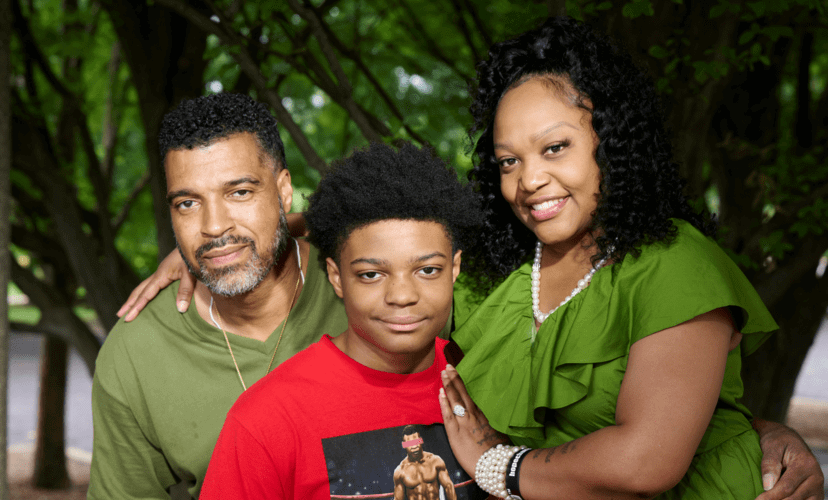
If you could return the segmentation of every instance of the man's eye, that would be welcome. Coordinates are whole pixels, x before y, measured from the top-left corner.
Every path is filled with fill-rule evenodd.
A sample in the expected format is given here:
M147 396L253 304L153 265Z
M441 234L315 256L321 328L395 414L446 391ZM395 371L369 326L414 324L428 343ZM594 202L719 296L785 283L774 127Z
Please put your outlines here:
M231 194L236 197L243 197L248 195L252 191L245 189L242 189L235 191Z
M178 208L183 209L187 209L192 207L194 203L192 200L184 200L176 205L177 207Z
M366 272L360 273L358 276L365 279L371 280L375 279L379 277L379 273L372 271L368 271Z

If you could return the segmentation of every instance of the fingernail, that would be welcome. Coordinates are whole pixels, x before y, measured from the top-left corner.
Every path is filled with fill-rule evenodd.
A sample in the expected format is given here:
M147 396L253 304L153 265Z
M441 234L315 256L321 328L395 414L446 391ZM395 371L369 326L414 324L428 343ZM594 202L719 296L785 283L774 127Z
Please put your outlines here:
M444 388L441 387L439 390L439 394L441 397L445 397L445 392Z
M187 301L183 300L177 302L177 308L180 313L184 313L185 312L188 305Z
M451 369L453 369L453 366L451 364L447 363L445 367L446 370Z
M774 476L771 474L767 474L763 475L763 487L765 491L767 491L773 488L775 482L774 480Z

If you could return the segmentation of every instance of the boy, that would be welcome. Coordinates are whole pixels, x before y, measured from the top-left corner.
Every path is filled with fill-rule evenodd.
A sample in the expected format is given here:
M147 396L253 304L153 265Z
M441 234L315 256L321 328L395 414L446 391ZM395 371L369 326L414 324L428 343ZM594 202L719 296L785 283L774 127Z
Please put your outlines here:
M450 316L453 283L459 273L461 250L470 244L480 220L480 210L471 191L463 187L438 158L409 144L398 150L377 143L340 162L320 184L305 215L312 243L318 248L336 294L344 300L349 328L337 338L325 337L278 368L241 396L229 413L212 458L201 495L201 499L224 498L398 498L427 499L446 498L486 498L452 457L444 429L437 394L442 385L439 374L445 367L444 340L436 338Z

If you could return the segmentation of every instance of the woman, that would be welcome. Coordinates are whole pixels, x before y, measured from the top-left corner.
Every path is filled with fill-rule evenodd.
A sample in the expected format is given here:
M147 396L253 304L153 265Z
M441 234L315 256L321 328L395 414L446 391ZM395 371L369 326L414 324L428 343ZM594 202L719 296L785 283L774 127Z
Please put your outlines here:
M478 276L511 275L472 316L476 301L458 295L456 309L457 339L468 353L459 368L473 395L494 426L517 442L539 448L571 444L523 455L519 488L527 498L652 496L680 481L689 467L704 466L688 478L710 478L709 461L694 460L694 450L734 448L721 458L728 470L739 469L736 487L745 499L758 493L757 443L748 426L745 409L732 401L741 389L738 379L739 350L752 350L775 325L741 275L695 227L706 231L704 220L686 207L650 86L625 56L571 20L554 20L540 30L493 47L492 59L481 66L481 80L473 108L477 132L481 130L474 179L486 201L493 237L475 258ZM678 313L663 305L687 300L672 284L670 271L658 276L667 286L636 281L661 254L690 253L703 248L702 269L688 271L703 279L726 271L737 284L729 288L719 279L706 293L722 302ZM449 373L443 412L459 458L471 474L490 441L475 431L487 428L486 420L471 402L454 370ZM786 486L803 499L822 488L819 467L797 438L789 434L766 449L778 458L788 446L798 446L804 466L786 461ZM120 312L130 318L172 277L191 278L179 290L193 290L193 281L175 252L155 274L140 286ZM543 243L539 255L538 322L533 321L529 265L539 240ZM579 327L566 338L560 334L559 322ZM568 48L563 65L554 60L563 41ZM703 481L698 494L705 498L717 498ZM642 285L640 289L616 289L620 282ZM461 417L451 413L456 404L470 410ZM652 463L672 465L663 470L647 469ZM579 290L559 311L550 310ZM662 302L640 303L652 295ZM688 367L704 366L687 377ZM729 477L722 477L725 490L732 483ZM641 470L616 470L619 464ZM772 460L777 471L781 469L780 458ZM690 411L672 412L683 404ZM190 303L180 292L178 302ZM779 434L777 425L768 435Z
M440 398L452 447L461 464L496 496L519 495L528 499L614 498L751 499L762 493L760 440L752 430L747 409L735 400L742 395L741 355L754 351L777 326L745 277L709 237L710 224L687 205L652 86L628 56L585 25L563 17L494 47L478 69L478 87L473 104L476 164L471 177L486 205L489 240L471 257L479 276L505 278L479 306L458 299L454 338L466 355L457 368L444 374L446 389ZM475 402L493 427L532 452L512 447L489 451L491 443L478 437L487 420L478 411L463 415ZM507 482L507 469L481 476L499 461L513 474Z

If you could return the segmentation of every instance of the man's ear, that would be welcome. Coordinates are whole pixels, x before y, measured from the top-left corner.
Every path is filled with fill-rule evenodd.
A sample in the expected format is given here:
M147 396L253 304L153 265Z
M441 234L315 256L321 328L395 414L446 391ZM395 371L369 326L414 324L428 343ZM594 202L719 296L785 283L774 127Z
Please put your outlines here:
M453 282L455 282L460 272L461 266L461 258L462 250L457 250L453 257L452 264L452 274Z
M343 298L340 272L338 266L332 258L326 258L327 269L327 273L329 281L333 287L335 292L338 297Z
M289 213L291 211L293 190L290 173L286 168L282 168L276 175L277 188L282 201L285 213Z

